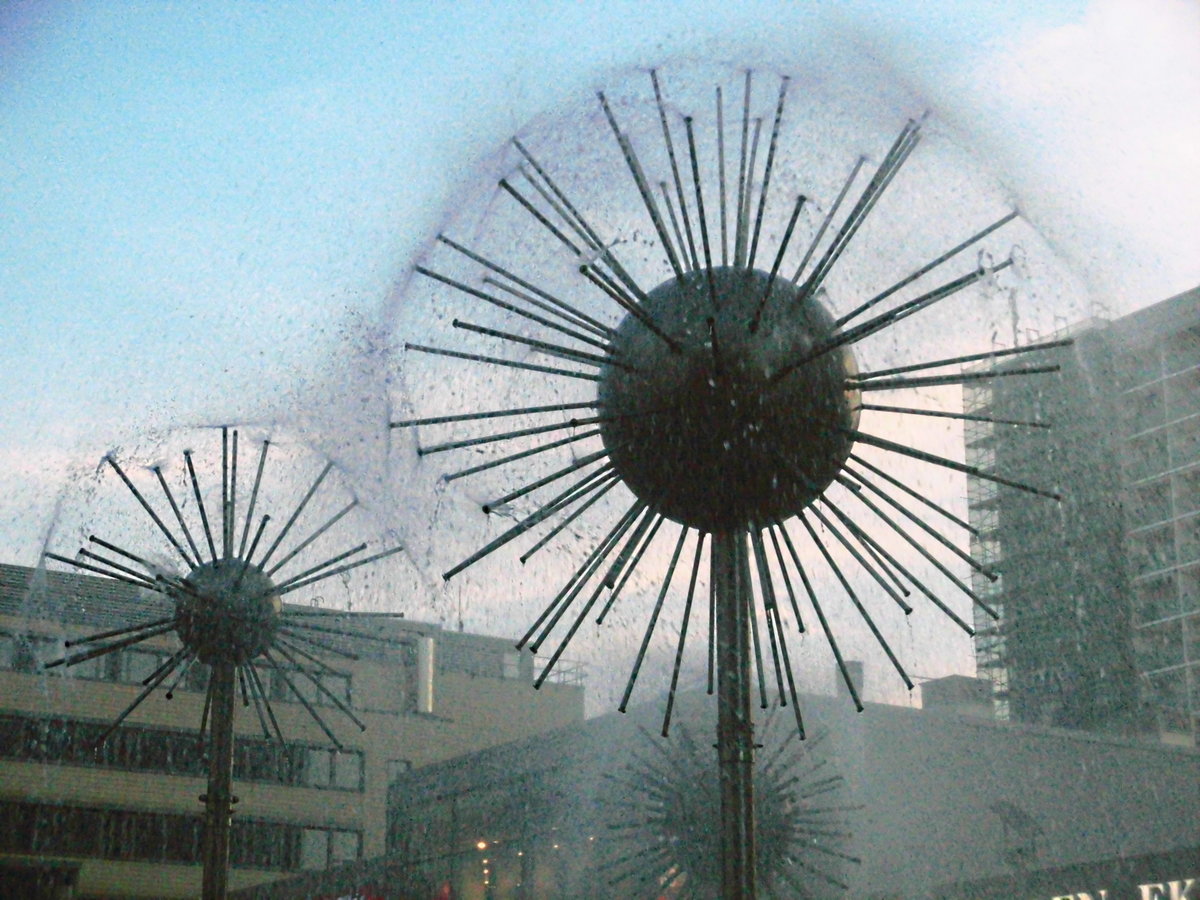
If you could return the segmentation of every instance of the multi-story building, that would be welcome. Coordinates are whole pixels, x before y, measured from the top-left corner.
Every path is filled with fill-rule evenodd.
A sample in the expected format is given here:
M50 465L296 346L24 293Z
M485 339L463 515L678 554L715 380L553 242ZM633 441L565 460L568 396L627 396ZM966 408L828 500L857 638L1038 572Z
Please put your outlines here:
M0 896L190 897L200 894L201 810L207 770L199 731L207 673L197 664L168 701L160 689L101 743L97 741L142 688L143 679L167 659L173 638L150 639L65 670L43 670L41 663L62 655L64 641L128 623L131 612L155 602L130 586L108 580L0 564ZM235 717L235 808L230 887L242 887L385 852L388 784L415 767L583 720L583 685L561 681L532 690L532 657L519 655L508 640L445 631L437 626L395 619L357 619L349 612L330 621L365 636L338 641L357 658L331 657L320 682L351 707L367 728L360 733L315 686L305 697L326 720L346 749L337 751L279 674L265 669L261 675L287 744L284 748L264 735L252 710L240 709Z
M986 470L1062 493L1060 504L978 478L969 479L968 496L974 552L1001 574L995 583L976 575L976 587L1001 613L1000 623L978 620L977 656L980 672L993 680L1001 714L1016 720L1096 730L1156 729L1165 739L1196 743L1200 734L1200 287L1117 320L1086 320L1053 337L1072 336L1073 345L1007 359L1001 369L1051 362L1061 365L1060 373L979 381L965 391L965 412L983 418L1050 423L1050 428L971 420L966 429L967 461Z
M801 696L808 739L794 740L789 710L758 719L759 872L783 873L770 896L888 900L1058 898L1064 900L1189 897L1200 880L1200 751L1137 739L996 721L979 713L972 680L956 677L925 691L923 709L869 703L860 716L846 697ZM659 737L662 705L650 704L414 771L393 785L389 855L237 893L248 900L330 900L341 897L452 897L456 900L594 900L717 896L716 755L713 743L715 699L691 692L677 697L669 740Z

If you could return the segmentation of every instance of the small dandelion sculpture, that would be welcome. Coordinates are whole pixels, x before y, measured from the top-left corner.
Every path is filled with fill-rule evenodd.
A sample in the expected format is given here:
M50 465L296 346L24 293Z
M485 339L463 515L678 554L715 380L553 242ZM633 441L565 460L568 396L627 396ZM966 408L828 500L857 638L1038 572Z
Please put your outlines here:
M719 818L720 800L718 787L711 777L712 743L699 740L684 726L675 740L666 745L647 734L642 748L623 772L609 776L614 788L609 824L614 849L604 868L621 897L668 897L680 900L716 900L722 896L719 833L710 824ZM755 884L764 896L806 898L842 896L851 889L845 879L846 868L862 861L846 850L852 839L849 818L859 808L847 802L845 780L829 763L829 756L818 751L828 733L820 729L802 743L796 730L775 724L779 721L772 713L763 729L763 747L755 761L757 848Z
M265 513L254 523L271 441L262 440L244 515L238 505L238 431L221 427L220 513L211 517L191 450L184 450L183 461L200 527L195 533L184 515L188 501L176 498L160 465L131 477L111 454L104 458L186 568L186 574L173 574L151 560L152 549L137 553L94 535L74 559L46 551L47 558L155 593L168 601L162 616L66 642L67 648L90 645L44 665L46 669L73 666L172 632L182 646L143 681L144 688L95 743L100 745L157 688L165 684L168 700L195 663L208 667L209 675L200 727L202 741L207 731L209 772L205 805L203 897L226 897L232 805L233 723L239 685L243 706L253 705L264 736L286 746L258 667L264 664L279 677L338 749L344 747L296 683L301 676L362 730L366 727L349 706L320 681L321 673L336 673L315 652L355 658L352 653L329 643L330 636L371 637L336 625L326 616L347 614L313 607L283 607L285 595L400 552L399 546L362 557L369 545L364 542L309 566L301 555L359 505L355 498L301 540L288 543L298 522L334 467L327 463L280 528L271 529L272 516ZM171 528L133 480L141 474L153 476L178 530Z
M915 590L969 635L975 631L914 569L931 567L993 620L998 614L932 551L946 552L994 580L996 576L926 521L913 499L967 533L971 526L895 477L887 458L915 460L1058 500L1054 491L1020 483L884 436L873 425L929 416L995 421L965 413L866 401L869 395L1056 371L1058 366L1013 364L965 371L955 367L1063 345L1066 341L940 358L862 372L856 348L1011 267L1012 257L997 262L984 250L988 238L1019 216L1011 208L875 292L834 310L827 287L843 257L922 140L923 121L906 122L873 170L859 156L798 249L791 253L809 197L788 195L786 224L772 212L772 188L796 179L778 170L790 79L782 77L767 116L754 115L752 71L734 76L741 107L726 120L727 83L717 85L708 110L682 114L669 106L658 71L651 71L636 99L597 97L615 146L612 177L579 177L571 159L547 163L515 137L516 172L500 179L492 216L525 217L541 239L473 227L475 247L445 233L416 273L429 280L431 321L452 326L460 347L406 342L408 369L436 368L438 386L451 366L477 366L489 385L506 370L524 385L521 404L400 420L392 427L414 430L418 457L466 452L477 462L441 476L447 482L501 470L509 479L503 495L482 503L484 512L515 516L517 522L443 574L449 580L512 541L528 538L523 563L589 513L614 510L606 531L517 644L537 652L554 634L558 641L536 683L544 681L587 618L602 624L657 536L675 531L668 563L619 707L626 707L678 568L689 573L663 728L668 729L703 561L708 560L708 685L716 683L722 824L722 897L754 897L754 853L752 693L767 707L770 671L780 705L791 705L799 735L804 731L788 644L789 618L804 632L801 603L806 599L858 709L862 709L812 569L822 562L907 688L914 684L854 582L860 574L908 615ZM563 183L595 198L597 180L606 194L633 185L643 217L640 223L596 221ZM500 418L514 425L463 435L436 429L479 426ZM1036 430L1047 422L1003 422ZM637 120L627 132L617 113ZM566 461L547 472L544 459Z

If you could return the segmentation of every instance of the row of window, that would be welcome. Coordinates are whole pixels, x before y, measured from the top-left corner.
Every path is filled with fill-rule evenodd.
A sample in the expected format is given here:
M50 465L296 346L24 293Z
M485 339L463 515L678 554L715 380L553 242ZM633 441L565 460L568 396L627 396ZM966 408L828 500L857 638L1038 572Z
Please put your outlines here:
M202 861L203 820L199 815L28 803L7 801L0 803L0 852L28 855L67 855L78 857L164 863L197 864ZM302 826L288 823L242 819L235 816L231 836L231 865L235 867L288 871L326 868L331 864L356 859L361 855L362 836L360 831Z
M312 705L336 706L330 695L351 706L351 680L348 674L307 670L302 672L292 667L280 666L281 670L256 666L268 698L274 701L294 702L297 692ZM171 655L168 651L135 647L116 651L70 666L49 670L74 678L134 684L139 685L156 671ZM68 654L60 639L43 636L0 632L0 668L26 672L39 672L44 664ZM208 686L209 667L196 661L192 664L175 690L204 692ZM173 684L174 674L166 680L166 685ZM325 691L319 689L314 682L319 682Z
M97 746L109 727L106 723L6 713L0 714L0 758L24 761L97 767L205 778L208 768L203 743L196 733L163 728L122 725ZM234 752L234 776L235 780L357 791L364 790L363 755L360 751L340 751L290 741L286 746L259 738L237 737Z

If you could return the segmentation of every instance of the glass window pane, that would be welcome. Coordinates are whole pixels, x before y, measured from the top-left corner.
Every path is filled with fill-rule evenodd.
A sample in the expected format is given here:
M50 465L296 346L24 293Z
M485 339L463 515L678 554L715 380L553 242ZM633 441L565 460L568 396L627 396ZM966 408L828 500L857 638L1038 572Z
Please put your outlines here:
M347 753L333 753L333 760L334 771L333 782L336 787L353 790L362 788L362 765L363 759L362 755L356 752Z
M305 755L304 783L311 786L329 786L331 778L331 751L319 748L306 748Z
M333 862L338 862L356 859L359 855L360 837L359 833L354 831L332 831L331 853Z
M300 869L322 869L327 867L329 855L329 832L323 829L306 828L301 832L300 851Z

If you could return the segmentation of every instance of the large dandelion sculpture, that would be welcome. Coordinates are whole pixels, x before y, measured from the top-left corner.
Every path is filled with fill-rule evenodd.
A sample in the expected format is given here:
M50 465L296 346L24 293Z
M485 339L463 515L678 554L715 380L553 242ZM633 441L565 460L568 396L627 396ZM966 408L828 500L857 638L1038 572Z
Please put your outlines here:
M604 867L611 885L624 897L667 897L682 900L715 900L721 896L719 836L709 824L720 815L719 788L710 776L713 751L710 741L700 740L686 727L666 746L649 735L623 771L609 775L614 794L608 804L611 851ZM848 801L846 781L830 762L830 755L818 749L829 733L819 729L804 742L772 712L762 730L762 747L755 760L757 854L755 884L764 896L806 898L844 896L850 889L845 872L862 861L848 850L852 837L849 817L859 809Z
M625 710L676 578L684 598L663 727L667 731L690 629L707 619L708 685L717 691L723 897L754 897L754 851L752 694L790 706L803 736L789 636L817 622L858 709L863 707L833 629L830 605L847 602L908 690L914 682L878 622L890 603L908 616L918 595L970 635L975 629L929 582L941 578L991 620L997 612L950 567L964 565L996 577L960 547L970 526L899 477L915 461L1057 500L1054 490L1023 484L908 443L905 422L988 417L931 408L922 392L971 380L1041 375L1058 367L987 362L1064 342L981 352L942 353L865 371L858 356L875 342L915 344L913 325L996 284L1015 261L988 249L1019 216L1013 208L994 208L908 269L909 245L928 246L921 229L961 219L960 183L929 189L955 206L947 213L890 209L901 231L886 237L875 217L923 139L924 121L908 119L877 161L804 154L805 129L784 140L791 81L742 71L697 90L679 80L682 106L671 105L659 70L596 100L597 127L576 115L556 135L515 137L484 215L461 213L422 263L406 298L414 330L431 334L405 344L404 373L414 416L398 422L423 463L455 455L461 466L442 473L443 486L469 484L484 512L516 521L443 572L449 581L512 542L523 542L521 563L590 522L599 523L590 549L517 644L536 652L554 638L541 685L589 616L602 624L661 534L668 559L619 708ZM805 167L817 168L827 196L810 199ZM607 222L623 195L633 213ZM887 404L867 400L878 393L914 398ZM900 203L929 202L911 189ZM1044 428L1047 422L1007 422L1012 427ZM865 233L871 251L853 253Z
M330 609L284 605L284 597L400 552L398 545L370 554L365 541L316 561L306 553L360 505L354 496L316 526L305 525L305 511L329 504L312 502L323 489L329 492L333 462L326 463L280 525L259 502L272 441L264 438L258 446L250 489L243 507L239 499L239 431L221 426L219 500L204 488L194 452L185 449L181 467L158 464L129 471L110 453L103 462L124 485L157 533L157 543L134 550L93 534L73 558L47 551L45 558L142 589L159 598L156 617L65 642L71 653L45 664L46 669L75 666L163 635L174 634L181 646L142 682L143 688L95 743L105 741L156 689L165 686L168 700L194 666L206 667L208 676L199 734L207 741L209 773L205 802L203 898L226 897L233 794L234 717L239 689L243 707L253 707L264 736L287 748L261 673L274 672L338 749L345 748L297 682L306 681L361 730L367 728L350 707L321 681L322 674L341 674L320 657L332 655L356 659L337 639L372 637L344 626L348 613ZM171 489L172 479L186 484L181 496ZM392 613L353 613L357 616L397 616Z

